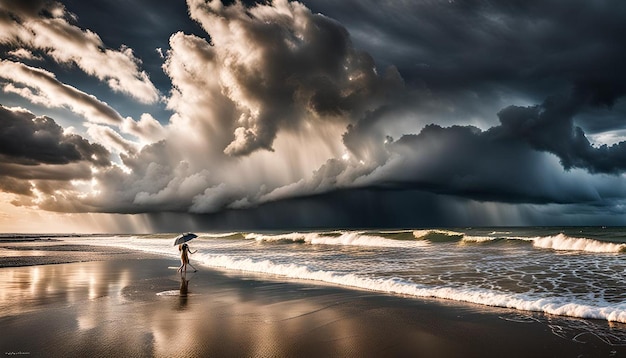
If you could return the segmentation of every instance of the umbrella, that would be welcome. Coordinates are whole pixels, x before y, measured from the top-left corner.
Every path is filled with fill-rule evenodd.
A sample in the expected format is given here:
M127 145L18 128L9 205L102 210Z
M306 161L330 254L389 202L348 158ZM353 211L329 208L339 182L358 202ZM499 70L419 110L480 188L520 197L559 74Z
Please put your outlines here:
M193 239L197 237L197 235L192 233L185 233L187 234L182 234L175 238L174 246L177 245L184 243Z

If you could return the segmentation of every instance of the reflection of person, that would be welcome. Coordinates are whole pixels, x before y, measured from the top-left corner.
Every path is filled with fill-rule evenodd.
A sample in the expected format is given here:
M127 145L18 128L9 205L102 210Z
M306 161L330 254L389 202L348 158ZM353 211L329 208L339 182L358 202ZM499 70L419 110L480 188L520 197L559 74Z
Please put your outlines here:
M181 253L181 265L178 269L179 272L186 272L187 270L187 265L191 266L194 270L195 273L197 270L194 266L190 264L189 259L189 254L192 254L197 252L197 250L193 252L189 249L189 246L185 243L181 245L179 245L179 250Z
M179 300L179 304L178 309L182 309L183 311L186 307L188 302L188 288L189 280L186 279L186 275L185 273L181 273L181 279Z
M188 294L188 286L189 280L186 279L186 275L182 274L181 275L180 296L182 297L186 297Z

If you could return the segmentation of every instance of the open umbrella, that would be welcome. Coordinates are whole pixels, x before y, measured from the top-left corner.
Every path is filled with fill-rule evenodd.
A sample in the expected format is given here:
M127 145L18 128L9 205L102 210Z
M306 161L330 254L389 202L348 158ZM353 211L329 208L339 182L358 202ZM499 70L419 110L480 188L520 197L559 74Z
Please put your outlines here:
M175 238L174 246L177 245L184 243L193 239L197 237L197 235L192 233L185 233L187 234L182 234Z

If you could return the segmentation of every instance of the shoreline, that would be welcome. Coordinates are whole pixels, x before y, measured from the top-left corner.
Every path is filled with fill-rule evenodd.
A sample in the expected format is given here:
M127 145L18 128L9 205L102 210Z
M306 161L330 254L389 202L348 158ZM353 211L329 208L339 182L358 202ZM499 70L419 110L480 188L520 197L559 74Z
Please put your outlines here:
M132 252L121 254L99 253L96 261L1 268L0 321L0 350L8 355L12 352L27 352L32 356L209 356L285 356L314 357L325 356L526 357L617 357L626 355L626 338L615 340L618 335L626 335L623 324L615 329L606 322L582 320L434 299L420 299L280 278L198 267L198 273L187 273L185 281L172 267L178 267L178 260Z

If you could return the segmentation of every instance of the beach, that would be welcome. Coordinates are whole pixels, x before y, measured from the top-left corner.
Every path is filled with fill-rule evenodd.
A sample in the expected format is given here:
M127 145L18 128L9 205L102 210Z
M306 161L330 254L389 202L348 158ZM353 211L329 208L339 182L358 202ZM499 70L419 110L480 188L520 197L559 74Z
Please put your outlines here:
M436 299L421 299L347 288L307 281L199 267L199 272L188 272L182 276L175 271L179 261L170 258L107 247L78 247L67 244L67 263L57 263L63 252L63 243L48 242L44 245L37 243L36 255L23 255L35 249L33 243L3 243L3 257L22 257L21 263L0 268L0 328L0 350L6 356L60 357L79 356L102 357L369 357L613 357L626 356L626 348L592 332L594 325L602 326L610 323L530 313ZM614 333L623 335L623 325L619 324ZM36 258L29 263L24 257Z

